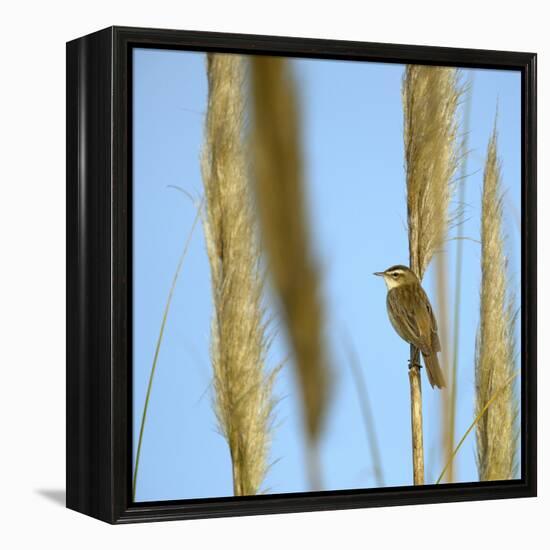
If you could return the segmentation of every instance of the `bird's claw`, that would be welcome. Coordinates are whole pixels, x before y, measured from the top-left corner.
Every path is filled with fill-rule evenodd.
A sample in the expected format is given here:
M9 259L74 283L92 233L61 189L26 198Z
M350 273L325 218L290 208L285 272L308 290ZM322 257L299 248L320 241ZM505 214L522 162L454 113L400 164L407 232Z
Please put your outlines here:
M414 367L422 368L422 365L418 362L412 362L409 358L408 362L409 370Z

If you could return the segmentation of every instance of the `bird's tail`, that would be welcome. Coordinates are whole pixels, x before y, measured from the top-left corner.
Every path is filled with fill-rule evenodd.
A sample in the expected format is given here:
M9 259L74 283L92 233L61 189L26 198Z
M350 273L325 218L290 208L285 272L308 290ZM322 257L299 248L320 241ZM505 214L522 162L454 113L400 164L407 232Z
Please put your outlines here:
M438 357L436 352L429 354L430 355L422 353L423 358L426 369L427 375L432 388L435 386L441 389L442 388L446 387L445 377L439 363Z

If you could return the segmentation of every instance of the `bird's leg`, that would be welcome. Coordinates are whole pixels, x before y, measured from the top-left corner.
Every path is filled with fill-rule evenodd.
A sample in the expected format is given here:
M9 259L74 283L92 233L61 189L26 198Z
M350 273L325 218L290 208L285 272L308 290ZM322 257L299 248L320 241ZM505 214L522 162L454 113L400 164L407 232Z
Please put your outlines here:
M414 367L422 368L422 366L420 362L419 354L419 350L415 347L411 345L413 352L410 359L408 360L409 370Z

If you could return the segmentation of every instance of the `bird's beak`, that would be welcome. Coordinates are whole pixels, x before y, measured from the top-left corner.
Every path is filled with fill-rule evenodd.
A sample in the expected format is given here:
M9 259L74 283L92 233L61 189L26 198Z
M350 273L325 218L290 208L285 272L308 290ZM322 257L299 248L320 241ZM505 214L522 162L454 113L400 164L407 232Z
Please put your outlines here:
M374 272L373 275L378 276L383 276L384 274L384 272Z

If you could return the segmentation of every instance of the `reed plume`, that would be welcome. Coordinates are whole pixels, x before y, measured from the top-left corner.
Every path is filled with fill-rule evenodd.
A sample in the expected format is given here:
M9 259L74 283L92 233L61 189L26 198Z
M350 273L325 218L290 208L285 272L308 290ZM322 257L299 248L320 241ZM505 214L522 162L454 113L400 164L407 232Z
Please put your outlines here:
M458 153L457 140L458 128L456 112L460 96L457 71L451 68L408 65L405 70L402 93L404 112L404 139L407 197L407 213L410 266L421 280L433 256L443 245L446 239L450 217L449 207L453 189L452 181L458 165ZM421 386L420 371L418 365L419 355L418 350L411 346L409 377L411 394L411 417L414 484L424 484L424 465Z
M476 425L478 471L480 480L500 480L513 478L517 445L516 421L517 409L512 386L506 382L513 376L514 364L514 353L511 303L507 296L506 263L502 230L502 209L501 170L497 150L497 133L495 128L488 144L483 183L481 227L481 270L482 276L481 289L480 324L478 332L476 354L476 413L482 410L492 394L500 388L504 388Z
M458 127L456 112L461 93L458 81L458 72L451 68L410 65L406 67L403 88L406 177L407 185L407 214L411 268L422 279L433 254L443 246L447 237L448 226L451 217L449 207L454 186L452 181L458 166L459 150L457 143Z
M254 146L254 178L264 244L274 287L282 309L288 335L294 354L294 362L302 397L309 454L309 472L312 488L320 488L320 472L316 450L327 406L329 377L323 343L323 310L319 289L319 271L310 245L302 170L298 112L295 89L285 61L280 58L255 56L252 61L253 123L252 142Z
M219 428L228 443L232 462L234 495L251 495L259 492L267 470L273 407L272 390L276 369L268 373L265 366L268 342L262 308L262 278L259 266L259 251L256 237L247 175L246 152L243 143L243 59L236 55L207 54L208 108L206 119L205 142L202 154L202 174L205 191L206 211L204 222L207 251L210 263L214 310L211 332L211 353L215 407Z

